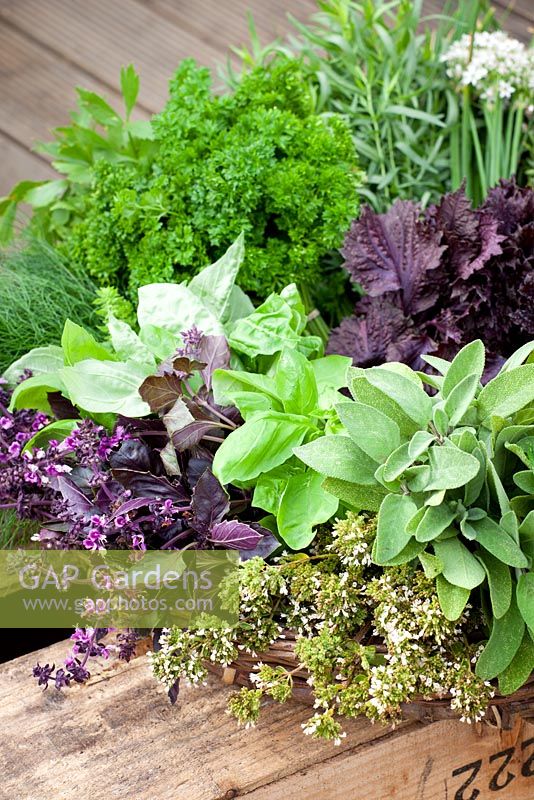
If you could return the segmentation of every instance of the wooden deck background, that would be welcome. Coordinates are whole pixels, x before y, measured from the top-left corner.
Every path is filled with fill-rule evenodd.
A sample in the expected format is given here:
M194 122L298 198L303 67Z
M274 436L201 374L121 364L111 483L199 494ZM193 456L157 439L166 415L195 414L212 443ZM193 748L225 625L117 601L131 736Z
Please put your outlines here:
M5 194L16 181L23 179L44 179L53 174L45 158L30 151L35 141L49 139L49 129L64 123L75 102L74 86L80 85L105 94L112 103L118 101L118 79L120 66L133 62L141 73L140 116L146 116L162 108L167 95L167 82L182 57L193 56L201 63L212 66L225 61L229 45L239 45L248 42L246 10L253 13L260 38L265 43L288 30L287 12L304 21L316 10L315 0L0 0L0 195ZM534 30L534 0L499 1L495 3L499 14L506 17L505 25L512 33L526 41ZM444 0L425 0L429 12L439 11L444 5Z

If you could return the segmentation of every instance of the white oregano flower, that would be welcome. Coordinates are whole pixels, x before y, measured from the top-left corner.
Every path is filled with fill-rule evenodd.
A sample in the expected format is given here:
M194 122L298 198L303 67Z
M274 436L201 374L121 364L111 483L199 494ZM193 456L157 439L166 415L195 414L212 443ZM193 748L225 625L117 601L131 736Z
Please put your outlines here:
M494 32L477 32L473 35L466 34L456 41L440 59L447 64L447 75L460 87L471 86L482 99L490 103L494 102L499 98L505 103L515 100L527 100L534 90L534 50L528 48L521 42L500 31Z

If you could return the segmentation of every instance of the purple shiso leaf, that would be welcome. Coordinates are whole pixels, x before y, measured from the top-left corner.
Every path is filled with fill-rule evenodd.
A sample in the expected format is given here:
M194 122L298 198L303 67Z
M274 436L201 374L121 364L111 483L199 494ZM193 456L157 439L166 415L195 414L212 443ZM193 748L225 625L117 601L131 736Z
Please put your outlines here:
M191 522L191 526L200 533L207 534L212 527L223 520L230 508L229 498L225 490L210 469L206 469L197 482L192 494L191 507L193 515Z
M353 281L361 284L367 294L377 297L389 292L398 292L398 304L407 315L417 311L422 312L433 305L436 295L434 287L430 289L426 273L439 268L441 255L446 246L440 244L441 234L420 219L420 207L411 201L398 201L384 214L377 214L367 207L363 211L360 218L353 222L341 252L346 259L345 266Z
M222 546L228 549L251 550L257 547L262 538L262 534L257 530L248 524L236 521L225 521L214 524L210 532L209 538L212 543Z

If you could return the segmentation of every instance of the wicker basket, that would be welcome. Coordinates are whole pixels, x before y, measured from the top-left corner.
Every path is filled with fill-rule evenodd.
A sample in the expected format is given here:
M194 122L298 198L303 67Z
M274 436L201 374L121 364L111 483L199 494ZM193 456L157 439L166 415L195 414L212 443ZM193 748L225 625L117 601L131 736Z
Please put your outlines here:
M280 638L264 652L255 657L245 654L227 667L207 663L208 670L221 678L224 684L249 687L254 687L249 677L257 664L262 663L274 666L282 666L292 672L293 682L293 698L302 704L313 705L314 700L312 690L307 681L309 673L300 667L295 655L295 634L291 631L285 631L282 638ZM491 702L484 721L507 730L512 729L514 718L518 716L527 721L534 721L534 672L527 683L512 695L504 696L496 693ZM445 696L433 699L418 699L402 705L403 718L417 720L426 724L441 720L457 718L457 714L450 708L450 696ZM386 648L375 645L378 651Z

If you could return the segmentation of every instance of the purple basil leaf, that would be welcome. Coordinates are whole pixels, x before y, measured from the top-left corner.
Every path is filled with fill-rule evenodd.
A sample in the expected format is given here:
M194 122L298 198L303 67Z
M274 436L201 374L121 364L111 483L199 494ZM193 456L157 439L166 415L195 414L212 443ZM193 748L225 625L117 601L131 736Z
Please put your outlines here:
M124 469L145 472L149 472L151 468L150 450L146 444L137 439L125 439L117 451L111 453L109 457L109 462L112 469L117 470Z
M265 560L277 550L282 547L281 543L279 542L271 531L256 523L250 523L250 527L262 534L262 538L259 540L257 545L253 549L241 550L240 556L242 562L254 557L260 557Z
M139 393L144 401L149 405L152 412L157 413L168 411L183 394L183 386L181 378L175 372L168 374L151 376L145 379L139 389Z
M204 455L196 455L189 458L186 469L186 474L187 480L191 489L194 489L200 478L207 468L210 468L213 461L213 457L211 453Z
M212 376L215 369L225 369L229 367L230 363L230 351L225 337L221 335L203 335L199 350L199 359L205 363L205 367L201 371L202 376L207 389L211 389Z
M88 520L93 514L98 513L98 509L94 505L70 478L64 475L60 475L52 479L52 484L56 490L60 493L66 502L68 507L73 513L82 517Z
M79 410L66 398L59 392L49 392L47 395L48 402L56 419L60 420L67 419L76 419L80 418Z
M156 476L150 473L132 470L120 469L118 470L112 470L113 477L126 488L130 490L136 497L170 499L176 502L183 502L189 499L187 494L181 485L172 484L166 478Z
M172 441L177 451L182 452L191 448L200 443L203 438L207 435L217 435L217 429L214 425L214 420L196 420L173 434Z
M366 293L372 296L379 296L389 292L398 292L398 304L406 314L423 311L432 306L435 299L435 290L429 291L427 273L438 268L444 247L440 244L441 234L433 230L429 224L420 218L420 208L410 201L398 201L384 214L377 214L366 206L359 219L353 222L345 241L342 253L346 259L345 266L353 281L362 285Z
M221 521L229 511L230 506L227 493L210 469L206 469L199 479L192 493L191 508L193 515L191 522L191 526L200 533L207 534L213 526Z
M151 502L152 498L148 497L142 497L138 498L133 498L128 500L124 503L113 513L112 517L115 518L115 517L127 514L131 512L147 506Z
M262 538L262 534L253 528L248 524L236 521L223 521L214 525L210 532L209 539L212 543L229 549L248 550L255 549Z

